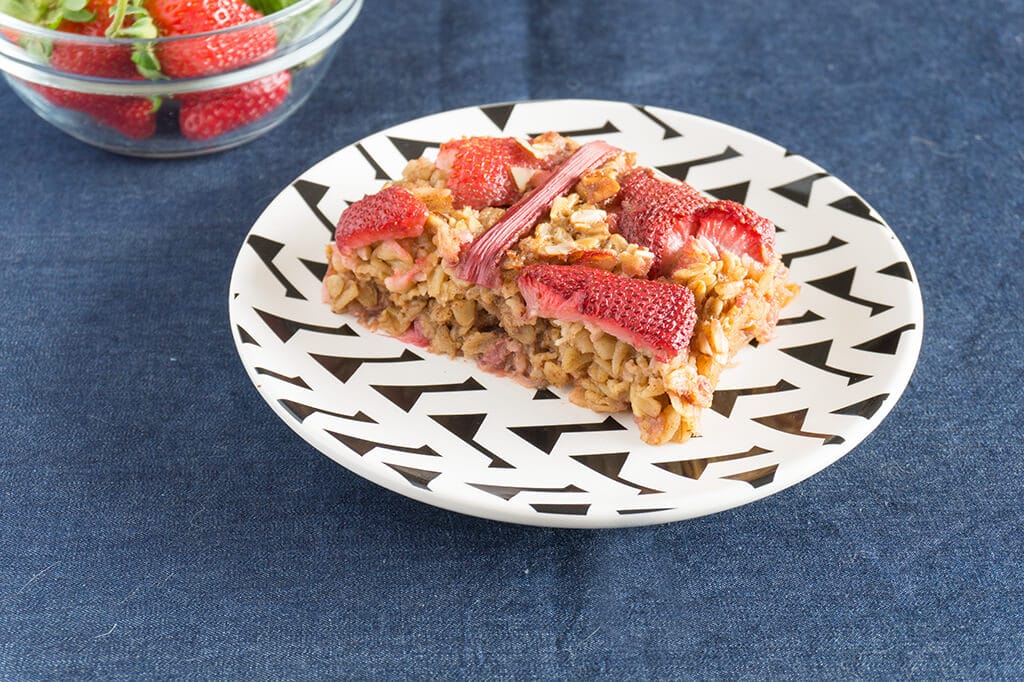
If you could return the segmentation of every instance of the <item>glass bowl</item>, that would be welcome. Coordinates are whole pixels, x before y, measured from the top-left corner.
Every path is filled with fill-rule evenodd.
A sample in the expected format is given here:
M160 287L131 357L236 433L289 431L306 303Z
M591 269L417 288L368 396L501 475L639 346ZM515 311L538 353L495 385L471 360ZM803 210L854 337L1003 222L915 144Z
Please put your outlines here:
M113 152L140 157L183 157L215 152L247 143L281 123L307 99L325 74L338 41L359 14L363 0L300 0L295 4L262 18L220 30L191 35L150 39L113 39L56 31L0 14L0 69L15 92L41 117L72 137ZM123 64L135 50L148 49L167 59L204 50L234 54L249 49L247 54L222 67L208 65L199 76L145 80L133 69L107 68L116 75L96 76L75 71L97 72L97 64Z

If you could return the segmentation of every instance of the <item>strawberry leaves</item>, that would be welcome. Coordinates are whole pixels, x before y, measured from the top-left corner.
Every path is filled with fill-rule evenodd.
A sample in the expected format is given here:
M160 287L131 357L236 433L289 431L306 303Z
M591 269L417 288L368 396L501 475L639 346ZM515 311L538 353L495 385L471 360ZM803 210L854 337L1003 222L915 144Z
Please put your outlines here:
M30 0L0 0L0 12L7 14L23 21L53 29L57 29L63 20L81 23L86 23L95 19L95 14L87 9L88 0L54 0L50 1Z
M88 0L0 0L0 12L26 22L52 29L58 29L64 21L86 24L96 19L96 14L88 9ZM34 59L43 62L49 61L53 46L52 41L46 38L31 36L19 36L18 42Z
M248 5L265 16L281 10L299 1L297 0L245 0Z
M62 20L80 23L86 23L95 19L95 14L87 9L87 0L60 0L52 10L52 16L44 23L51 28L56 28Z
M104 34L110 38L138 38L151 40L157 38L159 34L157 27L152 17L140 0L117 0L112 22ZM165 79L152 43L138 43L133 46L132 59L140 75L149 80Z

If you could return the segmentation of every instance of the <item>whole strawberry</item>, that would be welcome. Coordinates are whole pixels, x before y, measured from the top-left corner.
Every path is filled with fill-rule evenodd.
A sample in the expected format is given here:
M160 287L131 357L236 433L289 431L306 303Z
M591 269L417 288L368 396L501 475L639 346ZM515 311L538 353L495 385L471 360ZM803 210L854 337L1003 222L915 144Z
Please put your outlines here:
M155 133L157 103L148 98L91 94L43 86L34 86L46 99L58 106L87 114L100 123L134 139L148 138ZM61 72L121 80L142 78L131 47L117 44L89 44L69 41L54 41L49 59L51 67ZM122 11L114 27L116 11L113 0L91 0L80 11L85 14L68 13L59 20L59 29L65 33L94 37L107 35L112 29L121 30L127 15Z
M179 115L179 126L184 137L195 140L208 140L263 118L280 104L287 97L292 77L288 71L283 71L252 82L233 87L181 96L181 107Z
M157 49L157 55L163 74L177 78L198 76L225 71L253 62L275 49L276 33L272 26L265 25L248 29L188 39L184 38L163 43ZM172 37L212 32L260 19L264 16L241 0L145 0L144 5L158 27L161 36Z

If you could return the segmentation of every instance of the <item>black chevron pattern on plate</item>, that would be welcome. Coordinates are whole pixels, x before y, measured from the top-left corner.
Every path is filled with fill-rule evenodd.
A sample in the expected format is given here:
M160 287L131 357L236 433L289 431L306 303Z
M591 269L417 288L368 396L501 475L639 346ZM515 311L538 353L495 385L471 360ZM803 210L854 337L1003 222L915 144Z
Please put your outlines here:
M410 362L422 361L424 359L406 348L399 357L361 357L333 356L310 353L310 356L332 375L342 383L346 383L359 368L366 364Z
M486 389L471 377L460 383L421 385L371 385L372 388L386 397L406 412L409 412L424 393L449 393L467 391L480 391Z
M894 355L898 352L900 341L904 333L916 329L916 324L912 323L908 323L882 335L868 340L853 346L854 349L877 353L881 353L889 355Z
M660 119L643 106L637 105L634 107L641 113L654 122L664 131L661 139L665 140L680 137L681 133Z
M798 317L782 318L778 321L777 326L783 326L801 324L823 320L825 318L811 310L807 310Z
M338 417L355 421L367 423L377 423L374 419L361 411L351 414L336 412L304 404L297 401L282 398L277 401L280 405L300 423L304 422L306 418L314 414L323 414L329 416Z
M834 341L830 339L805 345L779 349L784 353L821 370L844 377L848 380L848 386L870 378L870 376L841 369L829 364L829 355Z
M327 274L328 264L325 262L309 260L310 259L299 258L299 260L317 281L322 281Z
M837 414L859 416L869 420L879 410L889 396L889 393L883 393L835 410L830 411L833 414Z
M629 455L628 451L612 453L589 454L583 455L569 455L575 460L590 469L620 484L639 490L640 494L660 493L664 491L637 484L622 477L621 471Z
M578 493L586 491L575 485L569 485L558 487L535 487L507 486L471 483L467 483L472 487L500 498L506 501L510 500L521 493L527 492L550 493Z
M841 444L846 440L838 434L818 433L804 430L804 423L808 413L808 408L783 413L754 418L753 421L773 429L797 436L822 439L826 445L831 444Z
M551 454L561 435L569 433L581 433L604 432L626 430L615 418L609 416L599 423L580 423L530 426L511 426L507 428L511 431L544 452Z
M284 288L286 297L301 300L307 300L293 283L284 276L274 263L274 259L283 248L284 244L251 233L246 242L256 253L265 266Z
M872 301L854 296L851 292L857 271L856 267L826 277L806 282L809 285L831 294L849 302L868 307L871 311L871 316L890 310L893 306L880 302Z
M420 158L428 148L439 148L439 144L435 142L408 139L399 137L387 136L387 138L403 156L407 160L414 160Z
M475 505L486 505L490 516L504 517L504 508L532 516L541 524L604 525L610 518L661 521L692 514L692 499L729 498L732 505L763 494L764 486L792 484L789 462L814 456L827 446L850 448L847 426L862 438L865 419L874 427L903 389L888 379L917 345L920 324L905 303L917 288L910 262L888 230L858 230L859 221L835 220L837 211L885 226L867 204L835 178L798 156L705 120L618 103L589 104L579 125L567 125L563 112L555 126L538 113L559 103L494 104L464 111L468 134L524 135L554 128L573 136L614 135L624 149L657 150L659 170L682 181L699 167L711 196L743 202L781 196L785 209L784 264L815 273L801 287L829 294L796 301L782 316L777 340L751 350L758 362L745 361L732 377L714 396L703 435L688 443L651 448L640 443L629 415L604 416L578 410L552 389L504 389L469 364L405 349L382 353L382 339L348 317L332 318L321 302L320 283L328 270L322 252L335 227L322 208L375 191L399 157L417 159L450 135L428 125L404 125L362 141L295 181L279 200L294 202L297 194L307 210L286 225L261 218L244 243L229 302L239 353L265 398L310 442L336 442L338 462L358 456L362 465L392 478L396 491L427 491L458 508L460 485ZM847 304L862 306L871 316L864 324L849 324L853 311ZM857 354L856 372L844 363Z
M724 479L746 482L754 488L760 488L773 482L778 466L776 463L765 467L750 471L721 477Z
M685 181L690 170L694 167L718 162L733 159L741 156L739 152L731 146L727 146L721 153L717 154L665 165L657 166L657 169L669 176L677 179L681 181Z
M323 185L300 179L295 181L292 186L300 196L311 212L324 227L333 235L336 227L332 221L320 210L319 203L330 189Z
M875 223L880 224L882 223L871 214L871 209L861 198L855 195L851 195L830 203L829 205L839 210Z
M477 414L429 415L430 418L471 446L489 460L488 468L515 468L506 461L476 441L475 437L487 415L483 413Z
M288 376L263 367L256 367L255 370L257 374L268 376L301 388L310 389L310 387L301 376Z
M397 464L388 462L383 463L399 474L409 483L415 487L425 490L430 490L430 483L442 473Z
M504 131L510 117L515 108L515 104L497 104L495 105L483 106L479 108L494 124L499 130Z
M878 273L904 279L911 282L913 281L912 271L910 265L907 261L898 261L878 271Z
M768 453L772 451L755 445L747 451L704 458L656 462L655 466L676 475L696 480L700 479L707 467L714 463L738 460Z
M327 430L327 433L348 447L362 457L376 448L382 448L405 453L422 455L436 457L441 457L438 453L426 445L414 448L406 446L397 445L360 438L350 435Z
M811 174L778 186L770 188L772 191L805 207L809 207L811 193L813 186L816 181L829 175L824 172L817 172Z
M240 342L244 344L248 344L256 346L260 346L259 342L245 329L240 325L235 325L239 335Z
M300 331L305 331L340 336L358 337L358 334L350 327L345 322L336 327L309 324L272 314L257 308L252 308L272 331L273 331L282 342L287 342Z
M391 179L390 177L377 161L370 155L361 143L357 143L354 148L359 151L367 162L373 169L375 173L374 180L387 180Z
M714 392L711 409L726 417L730 416L738 398L745 396L761 395L770 394L797 389L798 387L788 382L784 379L780 379L776 384L769 386L764 386L736 389L719 389Z
M719 200L730 200L739 203L745 203L750 184L748 180L736 184L715 188L704 190L709 194Z
M538 503L532 503L530 506L539 513L548 514L585 515L590 510L591 504L572 504L562 503L558 504Z
M847 242L834 236L832 236L827 243L820 246L810 248L799 251L787 253L782 255L781 259L784 265L790 267L793 261L798 258L807 257L825 253L847 244Z
M574 138L617 133L619 130L610 120L602 125L597 127L568 130L562 130L556 131L561 135ZM538 131L526 134L529 137L534 137L548 131Z

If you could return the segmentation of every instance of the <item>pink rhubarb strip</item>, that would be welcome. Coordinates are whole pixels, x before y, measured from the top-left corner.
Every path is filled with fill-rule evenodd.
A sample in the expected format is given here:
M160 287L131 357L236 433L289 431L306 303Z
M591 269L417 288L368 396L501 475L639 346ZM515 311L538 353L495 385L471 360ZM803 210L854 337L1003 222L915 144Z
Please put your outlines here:
M583 145L558 167L544 183L518 201L486 232L475 240L465 249L454 272L459 278L490 288L495 288L501 283L499 262L509 247L532 228L543 213L549 210L554 200L568 191L585 172L598 166L621 150L602 141L595 141Z

